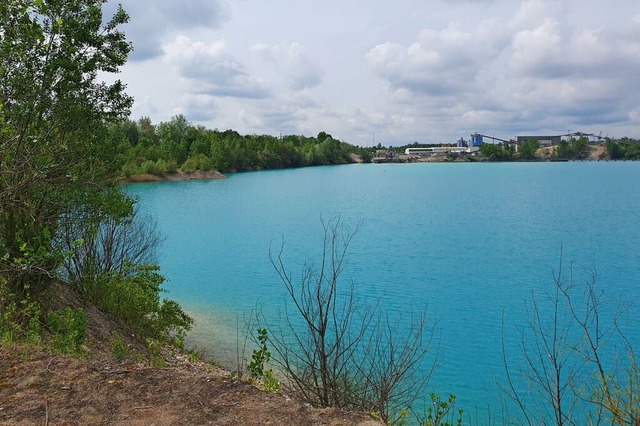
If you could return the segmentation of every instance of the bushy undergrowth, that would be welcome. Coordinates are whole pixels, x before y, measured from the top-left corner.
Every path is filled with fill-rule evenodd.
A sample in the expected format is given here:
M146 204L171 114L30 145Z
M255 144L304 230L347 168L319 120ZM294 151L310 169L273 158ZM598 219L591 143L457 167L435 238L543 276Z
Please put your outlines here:
M28 297L18 297L15 293L11 291L6 279L0 278L0 342L5 343L9 343L17 341L34 341L39 342L41 338L42 332L39 318L42 311L40 304L36 301Z
M18 342L41 345L46 343L53 351L68 354L79 355L83 353L87 327L87 315L82 308L73 309L69 307L49 311L45 316L44 302L28 294L19 297L11 291L7 281L0 278L0 343L9 344Z
M120 271L107 272L101 276L91 285L82 285L84 297L99 308L122 320L136 332L145 337L182 345L186 333L193 324L193 319L184 312L177 302L165 299L161 300L160 296L163 291L160 285L164 282L164 278L159 272L159 267L155 265L135 265L131 264L126 266Z
M66 307L48 313L46 322L50 332L49 342L51 347L58 351L68 354L81 355L84 351L88 319L85 311L81 308L74 309L70 307Z

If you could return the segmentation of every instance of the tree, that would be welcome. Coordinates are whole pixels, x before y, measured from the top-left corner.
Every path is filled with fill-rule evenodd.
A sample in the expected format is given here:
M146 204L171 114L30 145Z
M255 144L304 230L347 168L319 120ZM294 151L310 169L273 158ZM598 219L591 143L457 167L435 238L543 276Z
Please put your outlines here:
M563 159L583 159L587 157L589 153L588 140L585 136L581 136L580 138L576 139L571 139L568 141L561 141L557 148L556 154L558 158Z
M6 0L0 4L0 246L0 330L27 321L40 321L38 301L31 292L46 288L54 278L73 285L86 300L120 317L148 337L163 339L181 338L193 322L174 301L160 300L162 278L157 266L149 264L158 236L135 219L134 200L122 192L114 183L124 160L118 151L124 146L144 146L144 135L131 123L125 123L126 132L113 125L126 119L132 102L119 80L109 84L102 81L102 74L116 73L126 61L131 47L118 27L128 21L128 16L120 6L110 20L103 22L102 7L106 0Z
M521 159L535 159L537 150L539 147L539 141L535 139L531 139L523 142L520 146L519 153Z
M0 175L0 270L15 291L22 292L31 284L43 284L53 277L61 258L51 243L60 226L59 219L65 212L87 203L108 214L121 207L120 215L131 209L131 203L118 203L124 196L117 190L104 191L118 167L111 159L115 157L115 148L104 144L108 123L123 119L129 112L133 99L125 94L122 82L105 83L98 78L98 73L116 73L125 62L131 47L118 27L128 21L128 16L120 6L113 17L103 24L102 9L103 0L44 1L40 0L5 0L0 5Z
M607 151L609 155L610 159L615 160L624 158L625 152L625 150L620 143L615 142L610 140L608 140L605 144Z
M353 284L344 286L341 276L345 269L348 248L360 225L349 229L339 217L323 223L322 249L318 265L307 263L298 282L284 265L283 243L277 255L270 253L271 262L283 283L294 307L285 306L284 324L277 327L268 327L275 354L274 359L286 376L286 384L295 395L316 406L344 408L378 413L385 422L393 423L402 417L401 410L409 409L417 399L423 396L435 364L436 356L425 366L425 358L433 348L435 332L433 327L428 327L424 311L406 313L404 319L396 315L394 319L382 312L377 305L368 307L357 300Z
M582 159L586 158L589 154L589 139L585 136L581 136L577 139L571 141L571 145L574 155L578 159Z
M319 142L323 142L325 139L330 138L332 139L332 136L329 134L323 131L320 131L317 137L317 141Z
M506 159L507 155L504 149L500 145L484 143L480 147L480 153L484 156L491 160L501 160Z

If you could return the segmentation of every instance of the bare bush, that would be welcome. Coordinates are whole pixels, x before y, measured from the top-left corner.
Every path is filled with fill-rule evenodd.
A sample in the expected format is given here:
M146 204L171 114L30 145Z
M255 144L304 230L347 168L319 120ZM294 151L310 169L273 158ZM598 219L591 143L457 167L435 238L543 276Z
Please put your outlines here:
M269 327L270 340L275 354L274 359L285 376L285 385L300 398L316 406L334 407L377 412L384 421L392 423L398 418L401 409L409 409L418 398L423 396L435 364L436 356L432 357L428 368L423 368L427 354L434 352L434 327L428 327L425 313L409 311L392 319L391 315L384 313L379 303L372 306L361 303L356 296L353 282L345 284L341 278L346 267L347 253L350 244L360 227L360 222L350 228L340 217L322 223L323 229L322 250L318 264L307 262L298 281L287 268L283 259L284 241L276 255L270 252L271 262L286 288L290 304L285 304L284 316L278 327Z
M618 307L610 320L603 313L603 304L607 300L604 294L597 286L597 274L593 271L586 271L586 278L580 285L574 282L572 268L567 278L563 276L562 255L559 270L553 277L554 290L541 302L533 294L531 307L527 309L529 319L527 327L520 332L520 348L525 363L516 371L528 385L527 390L516 386L514 368L507 354L503 338L502 358L507 380L501 386L505 394L514 401L528 425L548 424L565 425L600 424L640 426L640 377L633 347L618 325L622 310ZM546 302L551 309L547 309L540 303ZM552 312L551 316L545 318L545 312Z
M143 215L135 208L130 214L122 215L115 215L96 220L91 211L77 210L66 214L62 219L62 230L56 242L61 249L69 253L62 266L61 273L66 281L74 283L81 291L83 286L95 283L100 276L111 273L122 273L129 265L148 265L156 263L156 252L162 241L155 219L149 215Z

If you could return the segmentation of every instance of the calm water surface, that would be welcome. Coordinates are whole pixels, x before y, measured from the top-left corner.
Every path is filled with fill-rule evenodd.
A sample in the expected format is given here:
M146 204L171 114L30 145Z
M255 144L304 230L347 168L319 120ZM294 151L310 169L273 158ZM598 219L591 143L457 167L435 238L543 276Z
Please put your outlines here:
M558 271L561 249L565 266L572 265L577 282L585 279L584 269L597 271L599 287L606 291L605 314L621 299L630 305L624 328L639 348L640 327L632 318L640 317L640 162L572 162L568 163L411 164L355 165L235 174L226 180L128 185L129 192L140 197L141 210L154 214L166 239L159 261L168 280L166 288L199 322L193 336L199 345L208 347L217 359L235 366L237 330L243 328L245 316L257 306L274 319L283 303L284 289L268 259L270 243L278 248L285 239L285 259L295 276L307 258L318 258L322 233L320 219L339 214L347 220L362 218L363 225L351 247L346 277L353 280L361 298L382 299L387 310L401 313L413 306L426 306L441 335L439 368L430 385L439 394L456 393L461 407L485 417L487 405L500 406L496 382L504 379L500 356L503 326L507 350L518 360L519 329L526 325L525 301L553 289L553 273Z

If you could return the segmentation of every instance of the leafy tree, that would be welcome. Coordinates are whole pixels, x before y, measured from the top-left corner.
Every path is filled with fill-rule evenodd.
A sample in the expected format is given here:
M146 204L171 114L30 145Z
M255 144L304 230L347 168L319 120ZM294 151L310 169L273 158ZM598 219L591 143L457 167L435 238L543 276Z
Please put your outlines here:
M538 140L532 139L524 142L520 145L519 154L521 159L534 159L536 156L536 152L540 145Z
M235 161L232 157L232 153L229 145L225 138L221 137L222 135L217 132L215 132L212 139L211 146L211 157L213 168L222 172L227 172L231 170Z
M561 159L584 159L589 155L588 140L585 136L581 136L580 138L576 139L572 139L568 141L561 141L558 146L556 153L557 157Z
M625 151L621 144L617 143L613 141L610 140L605 143L605 145L610 158L616 160L614 159L619 159L624 158Z
M0 3L0 178L0 271L16 290L26 289L30 284L41 284L52 278L60 259L50 243L58 229L60 215L79 205L95 202L98 209L106 209L111 204L98 195L106 187L117 166L113 161L115 147L104 146L107 123L123 119L128 113L133 100L125 92L121 81L106 83L98 79L98 73L116 73L125 62L131 47L118 27L128 21L128 16L120 6L111 19L103 23L102 6L105 0L44 1L40 0L6 0ZM123 197L118 191L107 191L109 196L119 199Z
M157 236L135 220L134 201L116 186L113 179L132 155L121 151L144 149L158 140L148 118L137 124L126 120L132 101L119 80L109 84L97 78L99 73L116 73L125 62L131 47L118 27L129 20L121 6L110 20L103 22L102 6L107 0L8 0L0 4L0 239L0 333L4 335L39 322L42 310L31 291L45 288L52 280L59 279L73 285L81 296L127 321L144 335L154 338L180 338L193 322L174 301L160 300L162 277L151 262ZM48 318L50 331L69 322L54 315ZM168 161L159 157L155 165L167 168ZM73 325L71 332L60 335L72 335L83 327Z
M491 160L502 160L507 158L507 154L503 148L499 145L486 143L483 143L480 147L480 153L484 156Z
M191 141L189 151L190 156L202 154L210 158L211 152L211 144L207 129L204 128L204 126L198 126L196 127L190 127L187 131L188 135L187 138Z
M571 150L571 148L568 142L563 140L564 141L559 142L558 146L556 150L556 156L561 159L569 159L572 155L573 154Z
M320 131L317 137L318 142L322 142L326 139L329 138L333 139L331 135L323 131Z
M159 142L159 138L156 132L155 126L154 126L149 117L143 117L138 120L137 125L138 132L140 145L144 147L148 147L152 145L157 145Z
M636 140L629 140L624 144L625 148L625 159L633 160L637 160L640 159L640 141Z

